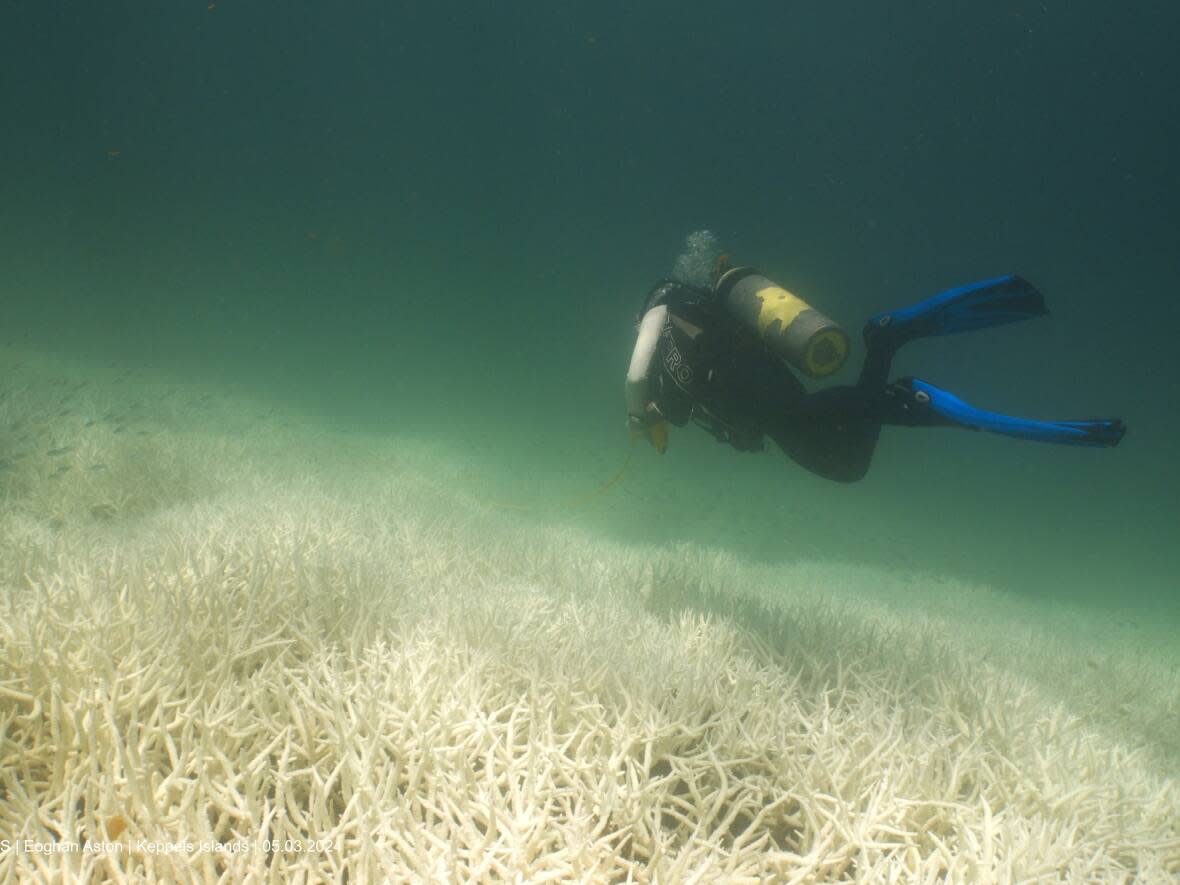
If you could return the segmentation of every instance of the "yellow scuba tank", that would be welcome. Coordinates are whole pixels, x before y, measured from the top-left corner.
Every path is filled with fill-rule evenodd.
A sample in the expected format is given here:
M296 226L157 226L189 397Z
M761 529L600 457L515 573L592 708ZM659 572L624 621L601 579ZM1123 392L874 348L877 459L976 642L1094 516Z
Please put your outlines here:
M812 377L825 377L837 371L845 362L849 353L849 337L837 324L793 294L749 267L739 267L725 271L716 282L716 291L732 313L758 332L763 341L781 358Z

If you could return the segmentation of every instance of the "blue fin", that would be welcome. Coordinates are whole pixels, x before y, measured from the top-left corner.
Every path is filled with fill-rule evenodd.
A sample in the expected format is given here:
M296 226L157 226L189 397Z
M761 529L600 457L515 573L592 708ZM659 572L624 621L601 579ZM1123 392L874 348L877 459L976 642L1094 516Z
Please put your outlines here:
M1069 420L1049 422L1032 420L979 409L968 404L952 394L916 378L907 378L899 380L898 385L912 392L914 405L927 407L939 418L949 423L975 430L983 430L1017 438L1062 444L1090 446L1115 446L1121 441L1127 429L1120 419Z
M1006 275L950 289L910 306L871 317L864 329L865 340L884 339L895 347L919 337L961 333L1049 314L1043 296L1032 284L1017 275Z

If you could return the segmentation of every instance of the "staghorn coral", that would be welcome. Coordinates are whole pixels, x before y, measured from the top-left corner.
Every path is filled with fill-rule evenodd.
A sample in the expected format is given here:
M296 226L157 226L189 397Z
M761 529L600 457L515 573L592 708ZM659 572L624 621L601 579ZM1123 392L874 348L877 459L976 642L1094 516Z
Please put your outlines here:
M985 590L824 563L758 568L712 550L626 548L573 532L505 521L446 484L459 469L410 444L343 440L306 425L211 434L205 408L198 423L177 412L158 417L149 459L183 466L170 487L166 472L121 476L119 487L152 507L111 519L87 520L48 479L11 484L0 524L0 838L61 846L105 839L115 851L0 850L0 875L18 879L220 881L979 882L1167 881L1180 873L1180 790L1175 779L1178 687L1173 652L1102 628L1084 611L1051 611L1074 622L1076 639L1054 638L1046 614ZM1065 676L1096 656L1110 663L1086 690L1063 691Z

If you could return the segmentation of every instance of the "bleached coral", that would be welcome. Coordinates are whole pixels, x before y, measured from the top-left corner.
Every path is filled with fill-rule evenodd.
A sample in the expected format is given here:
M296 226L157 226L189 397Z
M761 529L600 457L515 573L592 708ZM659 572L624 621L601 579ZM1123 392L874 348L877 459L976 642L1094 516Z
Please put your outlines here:
M330 437L308 426L216 436L177 417L145 437L146 463L180 465L172 497L166 471L109 480L80 474L69 494L42 478L16 477L0 525L0 837L60 847L110 836L118 851L28 851L17 840L0 852L0 875L31 880L412 881L866 882L1167 881L1180 874L1180 801L1174 748L1098 714L1145 673L1174 717L1178 689L1173 660L1149 656L1106 632L1102 652L1124 656L1089 693L1058 694L1060 672L1094 653L1065 642L1046 646L1046 633L982 588L913 586L906 578L822 564L770 570L701 548L640 549L506 519L439 485L451 467L419 448ZM99 519L71 501L119 488L139 504ZM1070 611L1076 627L1097 622Z

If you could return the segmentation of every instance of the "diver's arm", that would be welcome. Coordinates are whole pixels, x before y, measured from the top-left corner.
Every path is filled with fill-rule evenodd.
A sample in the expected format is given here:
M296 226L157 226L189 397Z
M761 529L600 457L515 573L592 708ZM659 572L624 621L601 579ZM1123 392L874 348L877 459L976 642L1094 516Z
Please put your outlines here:
M648 378L652 360L656 351L659 335L667 316L667 305L660 304L648 310L641 321L626 380L625 392L629 419L646 422L648 401Z

